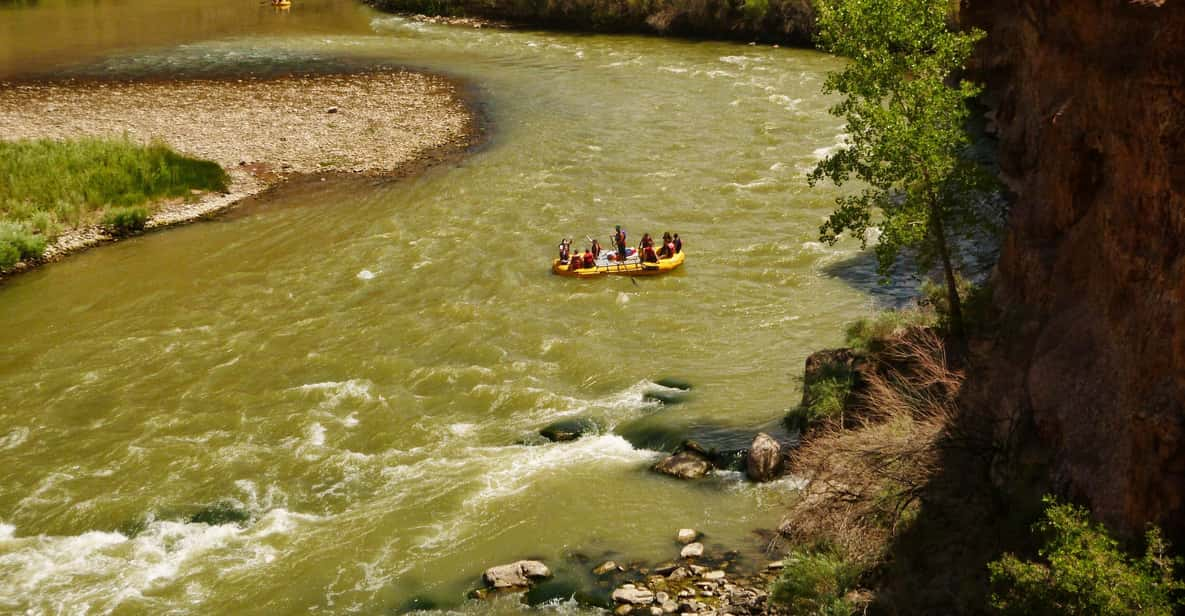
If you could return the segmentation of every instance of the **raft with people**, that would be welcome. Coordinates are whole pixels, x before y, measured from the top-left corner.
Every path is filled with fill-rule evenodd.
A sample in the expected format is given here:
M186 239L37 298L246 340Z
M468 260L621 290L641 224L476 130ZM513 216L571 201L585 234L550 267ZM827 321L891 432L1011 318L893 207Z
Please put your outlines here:
M636 248L629 248L626 244L626 232L618 225L610 241L616 250L603 250L597 240L589 238L590 244L583 253L572 250L571 239L562 239L559 245L559 256L553 260L552 270L554 274L568 277L587 278L609 275L640 276L658 275L670 272L682 265L685 259L681 240L677 234L664 233L662 244L657 249L649 234L645 234Z

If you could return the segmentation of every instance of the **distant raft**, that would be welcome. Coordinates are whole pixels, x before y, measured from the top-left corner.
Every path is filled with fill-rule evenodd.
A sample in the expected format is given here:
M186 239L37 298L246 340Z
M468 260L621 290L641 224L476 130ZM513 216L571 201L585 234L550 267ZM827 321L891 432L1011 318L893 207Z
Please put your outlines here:
M668 273L682 265L685 259L685 254L681 251L668 258L661 258L656 262L642 262L636 253L632 253L624 262L618 262L612 259L614 252L603 253L593 267L588 268L566 264L557 258L553 260L552 270L554 274L569 277L586 278L610 275L641 276L648 276ZM574 255L573 261L577 261L579 257Z

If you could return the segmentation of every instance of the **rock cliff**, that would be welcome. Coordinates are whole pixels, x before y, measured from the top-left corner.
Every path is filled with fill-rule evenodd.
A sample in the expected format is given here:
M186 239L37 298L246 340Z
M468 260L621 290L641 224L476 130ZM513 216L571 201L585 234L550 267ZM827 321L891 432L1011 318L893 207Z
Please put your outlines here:
M1138 533L1148 521L1160 523L1179 541L1185 537L1185 1L1179 0L999 0L964 0L963 20L989 32L974 69L987 84L999 133L1001 165L1016 198L995 280L995 303L1004 316L1000 337L979 344L988 358L970 395L1000 418L1018 418L1050 456L1054 488L1089 504L1098 516L1119 530Z

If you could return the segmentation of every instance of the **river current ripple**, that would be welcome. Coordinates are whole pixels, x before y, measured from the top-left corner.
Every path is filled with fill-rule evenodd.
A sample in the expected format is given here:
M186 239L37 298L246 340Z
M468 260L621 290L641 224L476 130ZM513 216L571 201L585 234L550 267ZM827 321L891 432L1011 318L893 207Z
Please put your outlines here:
M124 76L298 69L322 63L409 65L456 76L473 85L493 128L491 142L463 162L406 181L332 180L274 194L263 208L94 250L11 281L0 296L0 611L43 613L370 613L433 605L470 611L517 610L512 602L464 603L485 566L529 556L544 558L561 574L586 567L575 556L656 559L672 557L675 529L690 526L706 532L710 551L728 545L759 559L762 543L751 530L772 527L794 494L794 480L756 486L728 473L695 485L655 476L646 469L661 455L638 435L697 438L711 447L743 447L758 428L780 433L779 418L797 400L802 361L813 349L840 344L844 323L907 292L877 288L872 265L854 242L825 247L815 235L836 194L832 188L808 189L803 174L843 138L819 86L837 60L818 53L733 44L449 28L359 10L367 19L340 31L227 35L117 53L72 70ZM615 223L632 233L678 231L687 243L688 264L673 275L651 279L568 280L548 274L549 259L560 237L606 236ZM535 432L548 422L575 416L593 419L600 431L573 443L541 444ZM683 404L663 405L646 397L664 375L687 379L695 388Z

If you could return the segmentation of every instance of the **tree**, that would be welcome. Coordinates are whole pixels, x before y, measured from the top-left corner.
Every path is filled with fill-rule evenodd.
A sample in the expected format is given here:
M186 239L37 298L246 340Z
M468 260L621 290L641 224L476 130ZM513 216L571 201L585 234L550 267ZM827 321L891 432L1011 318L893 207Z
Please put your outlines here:
M880 276L887 277L903 248L915 252L922 268L932 267L936 258L942 266L949 303L951 334L961 339L965 333L954 260L952 234L971 234L979 218L972 198L983 185L984 173L963 154L970 142L965 126L968 115L967 100L979 94L978 85L951 77L962 67L983 35L982 31L959 32L948 27L949 0L819 0L818 9L819 43L823 49L852 59L844 69L829 75L822 90L844 96L829 112L847 122L845 146L821 161L808 177L812 187L825 178L839 186L854 178L867 185L857 194L838 197L836 208L820 229L820 239L833 245L845 231L861 240L866 248L870 228L881 230L875 248Z

